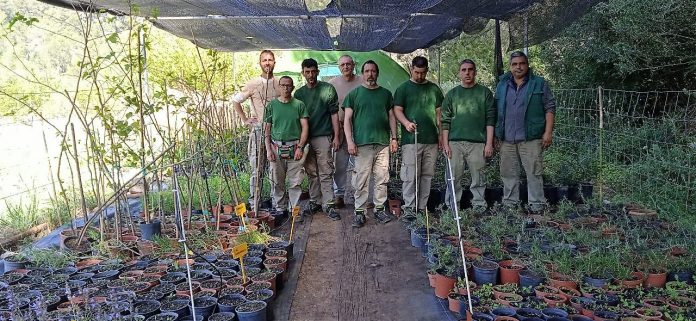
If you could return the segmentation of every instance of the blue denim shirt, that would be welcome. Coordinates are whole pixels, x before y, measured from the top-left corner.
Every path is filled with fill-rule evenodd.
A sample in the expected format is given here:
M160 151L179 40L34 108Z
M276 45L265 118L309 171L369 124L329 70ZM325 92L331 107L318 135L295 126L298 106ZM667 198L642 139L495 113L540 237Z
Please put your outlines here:
M525 141L526 137L525 126L525 115L526 111L525 104L525 100L529 76L526 76L523 84L518 88L512 76L508 82L508 88L505 101L506 105L505 114L505 141L511 143L517 143ZM548 85L544 81L543 90L543 99L544 107L546 112L555 112L555 99Z

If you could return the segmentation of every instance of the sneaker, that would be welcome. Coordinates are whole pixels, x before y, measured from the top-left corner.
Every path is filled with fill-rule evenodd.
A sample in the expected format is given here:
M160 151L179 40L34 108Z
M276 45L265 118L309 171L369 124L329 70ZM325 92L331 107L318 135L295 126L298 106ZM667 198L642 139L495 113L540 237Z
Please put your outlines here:
M310 201L305 209L304 208L303 214L306 215L312 215L318 212L321 212L322 210L322 206L314 202Z
M366 219L366 218L364 214L364 210L357 210L356 209L355 214L352 224L353 227L360 228L365 225Z
M335 208L336 207L334 202L330 202L327 204L326 211L326 215L331 219L335 221L340 220L341 218L338 212Z
M412 208L406 208L402 210L402 214L400 218L402 221L407 222L411 222L417 219L415 212Z
M383 206L379 206L375 208L374 212L374 216L377 221L383 224L385 224L391 221L393 217L390 213L386 212Z

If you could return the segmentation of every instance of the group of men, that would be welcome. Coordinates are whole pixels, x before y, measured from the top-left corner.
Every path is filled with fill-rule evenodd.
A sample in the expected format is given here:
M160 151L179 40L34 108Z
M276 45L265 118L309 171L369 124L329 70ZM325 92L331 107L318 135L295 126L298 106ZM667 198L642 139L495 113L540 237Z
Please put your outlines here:
M544 209L542 151L551 145L556 101L544 79L533 74L529 68L527 56L522 52L512 52L510 59L510 71L501 77L494 94L487 88L476 82L476 64L468 58L459 64L459 84L445 95L437 85L427 80L428 60L420 56L413 58L410 68L410 79L399 86L393 94L378 84L379 66L372 60L365 61L360 68L361 76L355 74L355 63L350 55L341 56L338 63L342 75L328 82L318 81L319 69L317 61L311 58L305 59L301 65L305 85L295 90L292 77L273 77L275 58L273 52L266 50L259 55L262 75L249 81L241 92L233 95L234 106L242 121L249 125L249 158L252 164L250 201L254 210L261 190L258 170L264 167L264 158L270 161L273 205L276 211L285 211L299 204L302 183L305 173L309 179L310 201L305 213L325 212L330 219L341 220L337 207L342 207L353 195L355 212L352 225L359 228L365 224L368 210L373 207L373 217L382 224L395 219L386 208L390 153L395 153L401 145L402 158L400 176L403 183L404 219L411 219L426 207L439 149L449 159L455 190L447 196L450 201L460 200L462 193L461 183L466 166L470 172L474 211L486 210L484 168L497 148L500 156L500 172L504 186L503 205L519 206L520 162L526 174L530 209L536 213ZM240 105L249 97L253 105L248 116ZM399 141L397 123L401 124L401 136Z

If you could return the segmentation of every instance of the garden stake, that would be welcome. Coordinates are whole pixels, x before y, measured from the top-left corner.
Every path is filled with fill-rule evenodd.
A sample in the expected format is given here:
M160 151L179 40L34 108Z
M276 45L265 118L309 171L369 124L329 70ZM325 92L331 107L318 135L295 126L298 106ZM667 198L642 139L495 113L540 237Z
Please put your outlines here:
M429 243L430 238L430 234L429 229L430 231L429 224L429 219L428 210L426 207L425 211L426 227L426 229L427 241L425 242Z
M461 227L460 218L457 205L456 198L455 188L451 163L449 157L447 157L447 162L449 177L447 180L449 181L448 188L451 187L451 194L455 200L453 200L452 205L454 212L455 217L454 218L457 223L458 234L459 238L459 246L463 264L468 303L469 307L469 314L473 316L473 307L472 305L470 288L468 276L466 261L463 244L462 243L462 234ZM467 320L470 320L470 318L467 314Z
M179 185L177 171L178 173L178 166L174 166L174 187L172 190L175 202L175 217L178 217L179 231L179 238L178 242L183 244L186 262L187 277L187 281L189 286L189 293L190 295L192 315L194 316L194 321L196 316L195 310L194 297L192 287L191 275L191 271L188 253L189 252L186 241L186 237L184 227L183 217L181 211L181 204L179 192Z
M259 199L259 194L262 190L261 186L262 182L261 177L263 169L262 163L260 158L263 152L262 147L266 144L262 143L263 144L257 144L256 149L256 165L255 163L256 171L256 175L254 178L254 191L253 204L251 204L252 210L256 212L258 207ZM258 142L258 132L262 129L255 125L254 132L254 138L255 142ZM263 138L263 131L262 136Z
M418 206L419 194L419 181L418 170L419 166L418 159L418 152L417 131L417 127L414 133L414 140L415 150L414 154L415 164L415 169L414 173L415 177L415 211L417 212L419 208ZM426 224L427 222L427 213L426 215ZM428 239L429 241L429 236Z
M293 206L291 215L292 215L291 229L289 237L289 242L292 243L294 229L295 221L296 217L298 216L300 211L299 206L295 205L296 206Z

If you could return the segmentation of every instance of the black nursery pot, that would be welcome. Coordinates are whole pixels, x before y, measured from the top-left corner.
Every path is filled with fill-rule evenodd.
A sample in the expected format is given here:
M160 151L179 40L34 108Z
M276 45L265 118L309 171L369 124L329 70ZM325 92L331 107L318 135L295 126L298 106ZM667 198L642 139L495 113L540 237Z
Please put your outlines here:
M158 235L157 236L161 235L161 222L157 220L154 220L150 222L152 223L143 223L139 224L141 232L141 238L144 240L152 240L154 235Z

